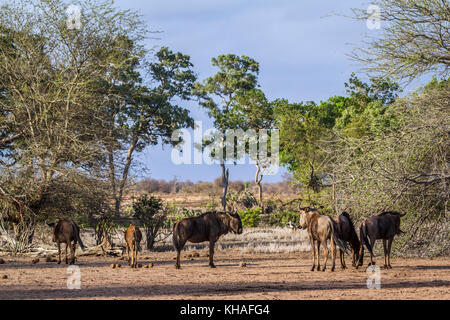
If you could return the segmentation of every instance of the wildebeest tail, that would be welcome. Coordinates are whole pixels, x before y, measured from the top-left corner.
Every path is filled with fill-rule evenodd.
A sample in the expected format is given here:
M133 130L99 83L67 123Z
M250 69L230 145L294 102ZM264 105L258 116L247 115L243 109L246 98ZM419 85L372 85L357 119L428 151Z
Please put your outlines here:
M348 247L345 241L342 239L340 234L339 234L337 225L333 220L331 225L332 227L332 233L334 241L340 250L341 250L346 253L348 253Z
M138 241L138 237L137 230L136 228L134 232L134 237L137 248L137 251L140 252L142 251L141 244L140 246L140 241Z
M363 242L366 246L370 253L373 255L372 248L368 239L367 234L367 227L365 223L366 222L363 222L360 227L360 236L361 242Z
M81 239L79 234L80 232L80 230L78 226L74 223L72 224L73 226L73 231L77 240L82 251L84 251L86 248L83 243Z
M172 237L173 243L174 246L177 251L180 251L179 238L179 224L178 222L174 224L173 229L173 233Z

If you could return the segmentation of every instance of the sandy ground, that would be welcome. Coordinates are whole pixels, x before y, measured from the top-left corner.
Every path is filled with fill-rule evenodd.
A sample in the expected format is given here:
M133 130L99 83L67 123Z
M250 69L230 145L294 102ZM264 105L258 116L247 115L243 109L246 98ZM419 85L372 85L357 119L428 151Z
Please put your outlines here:
M64 264L48 263L42 260L36 264L31 264L31 258L23 257L2 257L6 264L0 264L0 299L223 299L255 299L259 300L286 299L290 300L327 299L450 299L450 258L422 259L415 259L392 258L393 269L380 271L381 289L368 289L366 268L355 269L351 267L345 270L338 267L336 271L310 272L310 253L260 254L244 254L234 250L220 251L215 254L216 269L209 268L205 251L199 251L200 256L191 260L185 256L182 260L182 270L174 269L174 252L145 253L139 257L139 262L144 265L153 262L153 268L131 269L125 261L121 261L117 258L95 257L80 257L77 263L80 269L80 289L67 289L67 283L72 274ZM114 269L109 268L112 263L120 263L122 268ZM246 262L246 267L239 267L240 262ZM383 259L378 257L376 261L381 264ZM195 251L185 251L184 256ZM7 275L7 279L1 279L1 275Z

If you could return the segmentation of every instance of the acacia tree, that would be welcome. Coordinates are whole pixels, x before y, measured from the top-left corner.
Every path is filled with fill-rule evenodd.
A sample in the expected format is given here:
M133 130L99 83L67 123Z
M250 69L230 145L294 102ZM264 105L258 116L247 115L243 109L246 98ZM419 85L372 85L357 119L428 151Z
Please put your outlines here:
M365 21L374 18L379 18L382 25L380 35L354 51L353 57L364 64L364 69L384 78L392 78L412 80L417 77L430 72L446 78L449 74L450 56L450 7L448 0L424 0L420 1L400 0L379 0L373 2L380 10L379 17L372 17L372 13L368 13L366 9L353 9L354 18Z
M259 64L254 60L246 56L238 56L231 53L226 55L220 55L216 58L212 58L212 65L220 69L214 76L205 79L202 83L195 83L195 93L199 98L200 105L208 111L208 115L214 119L214 126L224 137L227 129L238 129L235 116L233 113L233 106L236 102L237 97L257 87L257 76L259 72ZM214 144L222 151L212 156L217 156L221 167L221 175L223 190L221 202L224 210L226 210L226 198L228 190L229 172L225 164L226 160L234 160L235 156L231 159L227 159L227 151L223 141L216 140L212 140L205 143Z
M115 204L114 212L117 217L120 212L120 207L135 153L141 151L149 145L155 145L160 142L165 143L172 143L170 138L174 130L183 127L193 127L193 121L187 110L177 105L173 100L189 100L196 77L191 68L190 57L181 53L174 53L166 47L162 47L156 54L154 62L146 63L144 59L144 52L129 39L116 39L120 43L112 50L105 53L114 56L116 63L112 72L106 74L99 82L99 96L104 98L99 102L104 106L105 123L104 127L106 139L105 147L107 155L108 175ZM147 86L141 76L141 70L147 70L151 84Z
M83 27L79 29L68 29L66 12L67 6L63 1L35 1L31 5L26 1L5 2L0 9L0 85L2 95L0 100L1 134L0 148L2 153L1 169L4 189L3 198L20 199L19 216L24 212L20 207L27 207L29 212L36 214L48 203L49 191L56 178L60 181L65 177L69 180L71 176L82 174L94 177L102 165L101 147L98 128L101 127L101 112L93 102L98 98L92 92L93 81L105 71L104 66L109 64L109 60L100 60L91 53L98 51L104 44L105 35L111 36L120 32L132 34L136 24L136 17L133 13L116 10L109 2L102 3L80 2L78 4L83 12Z
M404 252L408 249L414 249L422 255L447 254L450 248L448 206L450 185L449 166L449 136L448 106L450 102L449 85L448 81L433 81L418 93L399 99L387 108L385 113L377 116L379 120L388 119L389 124L372 132L372 134L357 138L338 135L334 144L324 144L323 149L335 158L331 164L336 178L336 187L342 194L339 205L342 210L350 210L359 219L384 210L398 210L408 215L401 220L407 235L396 244L397 249Z
M266 149L262 147L263 140L263 135L268 139L275 123L273 104L268 101L264 93L259 89L252 89L237 96L232 109L234 126L246 131L251 130L255 133L253 141L248 141L243 155L237 156L245 156L247 153L255 163L256 167L255 179L254 180L259 190L259 204L264 214L263 194L262 181L264 174L268 172L273 159L276 155L271 153L271 148ZM250 144L254 144L253 152L251 152Z
M1 206L13 206L16 210L8 210L8 219L16 223L25 221L24 214L28 213L33 222L36 215L42 219L46 213L59 212L49 207L64 204L57 200L73 198L72 210L86 206L74 205L81 200L69 195L77 189L71 186L75 183L83 190L90 190L99 197L85 201L108 203L103 182L109 175L113 197L119 205L131 165L134 152L161 138L165 143L175 128L192 124L187 111L172 102L175 96L185 99L190 93L195 77L190 69L189 57L164 48L157 52L155 62L147 62L148 53L143 44L148 31L139 14L129 10L123 11L115 7L112 1L99 2L86 0L74 3L81 11L79 27L71 28L66 14L67 4L59 0L29 2L25 1L12 1L2 4L0 14L0 160ZM140 75L147 71L153 86L146 86ZM122 174L117 174L120 156ZM54 196L65 192L68 197Z

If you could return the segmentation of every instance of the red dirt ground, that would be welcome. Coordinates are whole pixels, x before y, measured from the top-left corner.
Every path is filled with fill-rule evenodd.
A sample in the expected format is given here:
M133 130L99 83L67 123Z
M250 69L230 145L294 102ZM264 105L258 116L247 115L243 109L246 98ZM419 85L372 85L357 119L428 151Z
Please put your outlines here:
M450 299L450 258L423 259L413 258L392 258L393 269L387 270L381 269L381 289L368 289L366 283L369 276L365 267L357 270L351 267L342 271L339 265L335 272L310 272L310 253L262 254L243 254L234 250L216 252L215 259L217 269L209 269L208 258L201 251L201 257L191 259L184 257L181 262L182 270L174 269L174 252L144 254L139 257L139 263L146 264L153 262L154 268L132 270L125 261L120 261L116 258L92 257L80 257L77 263L81 272L81 290L67 290L67 280L69 275L65 264L47 263L41 258L39 263L33 265L30 257L2 257L6 263L0 265L0 299L223 299L255 299L260 300L283 299L293 300L328 299ZM120 263L122 268L114 269L109 268L112 263ZM248 267L240 267L239 262L245 262ZM375 260L381 265L383 259L379 257ZM1 279L1 275L7 275L7 279ZM191 252L184 252L185 256Z

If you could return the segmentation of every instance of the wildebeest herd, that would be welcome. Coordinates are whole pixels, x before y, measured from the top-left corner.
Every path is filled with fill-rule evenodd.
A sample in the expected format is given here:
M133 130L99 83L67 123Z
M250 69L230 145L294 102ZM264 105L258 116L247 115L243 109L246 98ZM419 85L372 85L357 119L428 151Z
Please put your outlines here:
M365 245L370 253L370 265L374 265L373 256L373 248L376 240L383 239L385 263L384 268L391 268L390 259L391 246L394 236L403 233L400 229L400 218L405 215L397 212L388 211L364 220L360 226L360 235L359 240L351 216L346 211L334 218L320 214L317 208L299 208L299 223L296 228L307 230L310 240L313 264L311 270L325 271L329 255L328 242L330 243L332 262L331 272L335 270L336 251L338 247L342 270L346 268L344 255L351 252L353 266L357 268L363 265L364 251ZM197 243L209 241L209 266L214 269L214 250L215 244L221 236L230 232L241 234L243 230L240 216L236 213L212 211L195 217L181 219L173 225L173 244L177 254L175 267L180 270L180 254L187 241ZM47 223L52 229L52 240L57 243L59 256L58 263L61 263L61 243L65 244L66 264L75 262L75 250L78 242L81 249L85 249L80 237L80 229L75 222L63 219L55 223ZM124 233L129 266L137 268L137 259L138 253L141 249L140 245L142 234L138 227L131 224ZM322 244L325 252L325 259L322 269L320 263L320 248ZM69 263L67 256L68 246L71 251L71 258Z

